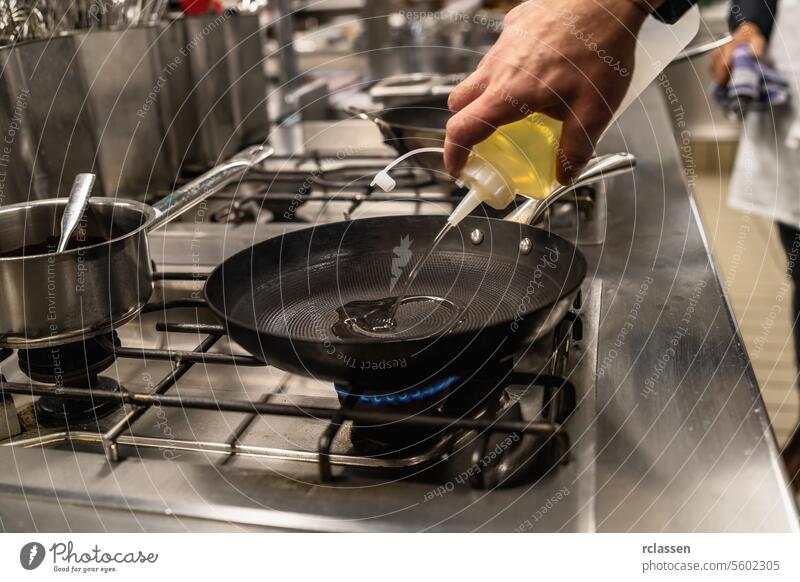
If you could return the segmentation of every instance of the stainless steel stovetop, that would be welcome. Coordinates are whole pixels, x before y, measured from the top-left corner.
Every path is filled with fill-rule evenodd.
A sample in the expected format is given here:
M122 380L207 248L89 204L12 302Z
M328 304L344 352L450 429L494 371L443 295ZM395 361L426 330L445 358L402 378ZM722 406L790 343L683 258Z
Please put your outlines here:
M215 409L214 402L252 402L263 411L273 405L310 410L338 410L339 401L330 383L292 375L258 363L228 341L212 316L198 303L204 273L225 256L262 239L308 224L295 222L211 223L208 218L242 197L242 193L222 195L164 233L152 237L154 259L164 276L157 286L151 312L120 328L116 362L102 373L132 393L180 399L181 406L159 401L129 402L107 417L67 429L38 426L30 413L34 396L14 394L14 407L22 422L16 434L0 442L0 463L17 468L0 476L0 494L7 499L0 529L82 529L206 530L256 527L323 530L417 530L590 531L594 530L595 380L601 289L599 280L586 285L568 326L515 361L514 372L540 375L535 382L517 382L507 388L501 405L508 408L519 402L525 421L540 422L543 403L551 402L558 390L542 391L542 378L556 386L567 381L575 390L575 406L561 427L569 440L568 457L513 487L497 488L486 482L474 460L509 445L504 432L489 438L480 430L455 429L422 449L386 457L353 451L350 422L344 422L325 452L320 454L320 438L334 423L329 416L269 414ZM312 223L340 219L342 215L365 216L403 212L446 212L450 192L427 187L395 196L429 196L425 202L330 200L315 187L307 190L321 202L306 201L296 213ZM19 368L16 354L7 355L0 368L9 386L28 387L32 383ZM580 230L596 238L606 224Z
M215 518L233 524L281 526L272 520L274 484L248 492L250 508L241 507L241 484L254 475L278 481L297 495L292 506L304 500L309 513L298 515L293 527L312 527L317 518L341 519L333 529L437 529L515 529L592 531L593 525L594 390L592 381L597 359L592 344L599 313L599 287L586 288L580 315L580 334L570 338L569 357L560 360L561 371L541 352L526 355L517 362L516 371L563 372L575 386L577 406L562 427L571 440L568 463L556 466L540 479L515 487L484 491L470 485L473 464L452 462L455 457L483 443L480 433L466 430L412 455L386 459L353 455L348 425L337 435L331 450L334 481L320 479L318 445L328 420L154 406L143 408L127 406L100 420L65 430L33 426L26 398L15 398L24 421L23 432L2 443L0 456L12 458L17 475L4 475L0 492L24 495L30 505L24 509L36 515L39 504L81 505L84 515L69 520L71 529L84 529L106 510L131 511L136 523L148 523L154 512L192 521L213 514ZM237 365L214 363L213 356L192 366L166 393L181 397L260 402L335 409L339 404L331 384L283 373L273 368L247 365L246 357ZM124 347L113 367L103 373L117 379L128 391L146 393L156 389L154 383L191 359L171 363L141 359L141 347L188 351L203 343L204 334L155 331L161 314L151 314L118 330ZM186 508L178 486L151 492L152 484L166 473L179 472L185 490L205 489L209 482L192 477L196 469L213 474L218 482L209 497ZM520 384L508 389L508 402L520 401L527 416L541 406L541 390ZM108 462L100 435L113 431L121 426L116 459ZM28 383L12 357L4 362L3 371L10 383ZM223 339L208 353L221 355L241 352ZM119 491L123 472L132 492ZM169 319L175 324L196 319L188 315Z

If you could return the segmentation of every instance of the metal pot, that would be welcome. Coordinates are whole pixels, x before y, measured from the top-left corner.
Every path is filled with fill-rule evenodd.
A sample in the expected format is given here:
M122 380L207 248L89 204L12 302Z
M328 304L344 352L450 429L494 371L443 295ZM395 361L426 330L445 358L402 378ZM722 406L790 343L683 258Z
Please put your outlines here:
M447 94L401 106L374 112L351 108L352 113L363 119L371 121L378 126L387 144L397 150L400 155L422 147L444 147L446 123L452 115L447 104ZM437 154L421 154L414 157L414 161L423 167L442 172L447 175L442 156Z
M44 246L59 234L61 217L67 202L67 198L51 199L11 205L0 209L0 347L17 348L35 348L77 341L109 331L135 317L148 301L153 289L153 277L147 235L149 231L160 227L239 177L249 168L271 155L273 151L269 146L254 146L243 151L151 206L135 201L110 198L92 198L77 236L86 245L60 253L47 252L22 256L21 247Z

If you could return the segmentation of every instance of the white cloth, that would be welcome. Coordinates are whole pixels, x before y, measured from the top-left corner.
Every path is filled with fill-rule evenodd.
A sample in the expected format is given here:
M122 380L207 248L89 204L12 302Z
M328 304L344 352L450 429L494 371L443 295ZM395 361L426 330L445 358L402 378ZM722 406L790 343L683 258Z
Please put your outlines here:
M778 16L770 42L770 56L775 69L786 77L791 95L790 104L762 112L750 112L743 124L728 200L731 207L756 214L800 228L800 151L786 147L787 137L793 126L800 121L800 36L800 0L779 0Z

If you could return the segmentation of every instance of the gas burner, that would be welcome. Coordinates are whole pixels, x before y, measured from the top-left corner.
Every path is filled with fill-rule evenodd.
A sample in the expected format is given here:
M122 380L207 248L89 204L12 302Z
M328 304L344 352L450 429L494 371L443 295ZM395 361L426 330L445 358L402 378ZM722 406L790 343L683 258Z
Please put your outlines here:
M134 445L143 460L147 450L174 448L174 440L141 418L170 411L190 416L212 410L274 418L275 422L256 424L246 418L232 440L182 439L182 450L205 463L210 450L229 455L231 461L249 468L251 459L317 463L321 482L334 482L341 477L375 478L383 471L391 480L406 479L413 483L453 482L487 490L526 485L544 478L562 479L561 463L568 479L585 473L591 462L591 451L584 446L572 447L570 428L590 426L595 398L590 388L597 359L586 338L594 338L599 320L600 287L594 284L554 330L519 360L487 363L479 370L464 369L421 386L337 386L338 406L332 404L329 383L289 375L284 384L269 389L260 400L247 401L193 394L190 387L186 394L166 393L197 364L264 366L253 357L212 349L225 334L223 326L172 321L156 326L156 332L208 334L192 351L175 352L158 348L118 347L116 336L53 349L19 351L21 367L38 378L57 383L66 377L84 380L56 388L23 381L4 381L3 393L40 397L37 402L19 413L21 433L9 437L12 445L26 447L79 442L115 463L121 461L119 445ZM136 404L120 422L116 414L102 424L95 421L119 409L99 402L125 402L125 388L96 374L113 361L114 351L128 359L171 361L176 363L150 392L137 392ZM194 281L193 273L161 273L165 281ZM145 312L185 307L182 299L145 308ZM68 370L62 363L67 359L85 363ZM39 427L68 427L58 432L41 431ZM14 353L0 349L0 363ZM223 387L227 377L223 372L216 380ZM580 388L582 406L578 407L576 387Z
M235 224L273 222L307 222L296 214L296 210L305 204L306 199L298 195L285 196L277 195L264 191L233 201L229 204L217 210L212 214L211 221L217 223L231 223Z
M112 365L116 358L114 351L120 344L116 331L104 335L58 346L17 351L20 370L33 380L58 386L70 386L117 391L121 389L117 382L109 378L99 377L98 374ZM34 411L38 423L47 427L61 427L78 425L106 416L119 408L120 404L112 401L96 402L91 398L83 399L63 399L56 396L40 397L34 405Z
M265 222L306 222L296 213L300 207L321 194L331 200L349 200L358 204L371 198L376 188L370 184L375 175L384 168L386 164L342 165L325 169L319 165L307 170L292 169L275 172L263 170L251 171L243 181L266 184L253 193L233 200L231 204L219 209L212 214L212 222L252 223ZM423 168L409 166L398 169L392 174L400 190L417 190L436 184L436 178L430 171ZM351 198L357 196L357 201Z
M343 407L373 410L386 409L398 414L403 418L419 414L440 416L450 390L459 383L459 376L449 376L421 386L378 390L370 390L359 387L351 389L343 386L335 385L336 392ZM441 429L421 426L412 426L401 420L389 423L376 423L354 422L350 432L350 440L354 451L364 455L389 457L406 456L411 452L428 448L432 445Z
M343 407L389 411L400 414L400 418L412 418L416 415L437 416L452 418L503 417L507 415L515 420L522 420L522 412L505 391L514 382L531 383L531 377L514 374L509 361L496 364L487 369L458 376L453 375L411 389L390 391L384 390L349 389L341 386L335 388ZM400 420L389 423L375 423L353 422L350 433L350 439L354 452L375 457L406 457L417 452L432 448L442 439L454 438L452 431L434 427L421 426ZM529 439L526 443L526 451L532 446ZM538 440L534 444L537 449L541 445Z
M119 347L120 341L115 331L111 333L77 342L51 347L31 349L19 349L18 356L20 369L29 377L36 381L50 384L65 385L91 386L98 374L109 367L116 359L114 348Z
M119 409L121 405L114 401L95 401L91 399L65 399L54 396L42 396L35 402L33 409L37 423L43 427L53 428L72 427L87 424L107 416ZM119 391L124 389L114 380L107 377L96 377L91 386L92 389Z

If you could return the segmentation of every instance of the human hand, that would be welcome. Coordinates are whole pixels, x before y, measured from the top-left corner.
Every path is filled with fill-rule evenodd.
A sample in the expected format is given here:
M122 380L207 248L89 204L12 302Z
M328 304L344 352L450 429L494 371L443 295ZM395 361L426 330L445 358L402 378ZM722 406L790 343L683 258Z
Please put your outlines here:
M760 29L754 24L750 22L743 22L735 31L732 41L715 50L711 57L710 68L712 76L717 84L722 87L726 86L730 78L734 49L741 45L749 45L756 59L762 58L766 47L766 40Z
M449 106L454 113L447 126L445 145L445 164L451 175L457 176L467 160L470 148L492 134L497 127L519 120L535 112L540 112L563 122L557 177L561 183L568 183L593 155L595 145L627 91L633 70L636 36L648 13L640 0L576 0L556 8L553 3L543 0L528 0L509 12L504 22L504 29L498 40L473 73L457 86L450 95ZM660 1L650 1L650 6L657 6Z

